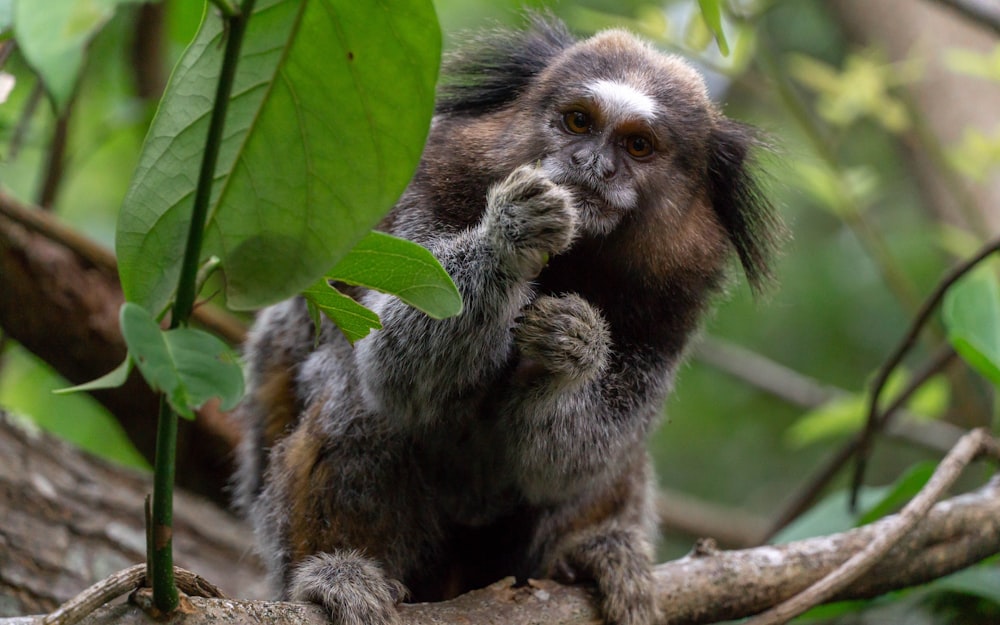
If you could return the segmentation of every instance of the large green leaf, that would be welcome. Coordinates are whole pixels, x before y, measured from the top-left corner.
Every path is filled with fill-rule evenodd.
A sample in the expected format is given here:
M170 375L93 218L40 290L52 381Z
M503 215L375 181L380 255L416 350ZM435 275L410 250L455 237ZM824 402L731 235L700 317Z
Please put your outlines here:
M421 246L406 240L373 230L355 246L327 275L328 279L373 289L397 296L403 301L434 318L443 318L459 314L462 309L462 299L451 278L430 252Z
M193 419L193 411L213 397L220 397L223 410L232 409L242 396L244 388L242 372L235 356L221 340L203 331L185 328L163 331L147 311L134 303L125 303L120 313L120 324L130 357L153 389L164 393L173 408L181 415Z
M246 33L227 118L225 137L218 163L203 254L220 256L226 277L228 303L235 308L253 308L286 298L312 285L376 223L401 194L418 161L431 117L440 48L440 34L431 0L258 0ZM120 217L117 244L123 286L128 298L158 313L169 304L176 286L197 173L222 54L222 22L210 15L176 69L149 133Z
M15 35L20 50L28 62L38 73L58 110L63 110L71 99L85 56L85 49L93 37L113 15L117 5L140 0L35 0L14 0L12 15ZM0 14L0 31L5 27Z
M1000 288L995 274L989 269L980 269L968 275L949 289L944 299L942 313L950 341L962 358L995 385L1000 387Z

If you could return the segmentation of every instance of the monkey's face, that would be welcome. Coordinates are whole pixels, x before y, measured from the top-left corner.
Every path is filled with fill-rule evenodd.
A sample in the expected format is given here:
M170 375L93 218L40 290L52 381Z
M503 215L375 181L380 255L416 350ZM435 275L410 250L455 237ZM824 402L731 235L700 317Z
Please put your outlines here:
M545 144L542 166L553 181L569 188L576 194L579 223L584 234L599 235L610 233L628 213L639 210L683 211L690 202L690 194L699 187L704 168L707 138L712 122L711 109L701 77L682 61L656 52L626 33L612 30L570 48L539 77L539 96L532 104L543 109L538 138Z

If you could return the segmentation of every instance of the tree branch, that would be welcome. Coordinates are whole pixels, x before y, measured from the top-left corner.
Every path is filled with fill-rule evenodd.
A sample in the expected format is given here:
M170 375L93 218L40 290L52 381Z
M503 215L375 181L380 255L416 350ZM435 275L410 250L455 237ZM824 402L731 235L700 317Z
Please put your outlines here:
M978 24L991 29L1000 35L1000 8L994 0L938 0L938 2L953 9L965 17Z
M117 570L142 559L142 493L149 488L149 479L90 458L47 436L17 430L0 418L0 507L9 515L0 526L0 540L10 551L0 561L0 597L29 597L19 604L52 610L56 604L38 602L38 596L61 596L60 603L111 572L92 577L114 560ZM743 617L766 609L804 589L888 530L898 517L891 516L873 524L831 536L738 551L703 550L655 568L658 597L669 624L706 623ZM866 598L930 581L1000 552L1000 478L977 490L936 505L905 539L888 552L873 569L845 589L835 599ZM539 581L518 587L507 580L443 603L400 606L404 624L476 623L517 625L537 622L592 625L599 622L596 600L590 588ZM180 494L178 501L178 562L220 586L229 596L260 596L260 568L247 554L249 530L204 503ZM196 612L185 617L186 625L213 622L224 616L231 622L328 624L326 615L317 607L300 604L239 600L214 601L191 599ZM132 605L104 606L82 623L132 622L143 615ZM41 617L0 623L40 624Z

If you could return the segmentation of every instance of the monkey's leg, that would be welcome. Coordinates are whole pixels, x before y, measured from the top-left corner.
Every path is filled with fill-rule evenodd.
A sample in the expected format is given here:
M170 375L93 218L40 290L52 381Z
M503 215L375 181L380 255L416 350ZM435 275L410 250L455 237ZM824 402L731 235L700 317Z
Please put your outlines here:
M651 569L656 523L651 464L644 449L638 449L632 456L618 459L620 474L604 488L598 488L562 506L555 507L549 518L542 521L536 543L545 553L543 560L543 574L565 582L595 581L600 592L602 610L608 622L620 625L651 625L658 620Z
M529 282L542 269L548 254L560 252L568 246L574 234L575 218L568 191L555 185L536 167L521 167L490 191L483 220L476 226L457 235L430 241L427 245L454 279L466 305L461 316L437 321L389 296L375 292L367 294L363 303L379 314L384 328L356 344L356 358L366 406L373 411L413 420L433 420L453 410L455 399L476 388L503 369L511 358L513 321L533 293Z
M265 486L253 509L254 523L265 555L285 598L313 601L324 606L337 624L365 624L386 625L397 622L395 605L406 595L402 582L436 546L438 523L430 506L420 505L427 499L408 450L411 444L405 436L372 426L375 417L359 408L353 398L338 396L333 388L306 409L296 429L274 448Z
M571 535L562 548L560 560L561 569L554 570L554 577L569 582L592 580L597 584L601 600L602 611L607 621L615 625L654 625L658 620L651 564L649 541L644 535L644 528L623 526L613 522Z

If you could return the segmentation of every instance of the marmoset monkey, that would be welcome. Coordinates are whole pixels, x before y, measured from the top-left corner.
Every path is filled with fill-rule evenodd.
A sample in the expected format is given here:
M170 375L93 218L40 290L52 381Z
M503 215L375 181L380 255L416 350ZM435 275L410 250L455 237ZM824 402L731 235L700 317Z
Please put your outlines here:
M684 349L712 295L721 290L731 258L738 257L752 286L765 282L777 222L748 165L757 140L749 129L724 117L711 103L700 75L679 58L661 54L622 30L610 30L578 42L555 19L536 17L525 31L483 34L446 61L435 119L416 176L380 228L428 246L452 276L464 299L465 311L456 318L435 321L386 294L357 290L351 294L380 315L384 328L352 346L326 321L317 340L304 300L294 299L262 311L246 347L249 393L239 409L246 431L237 479L237 498L250 517L282 598L322 603L337 624L397 623L396 602L443 600L507 576L596 581L607 621L624 625L651 624L657 619L651 565L653 532L652 475L644 442L658 416Z

